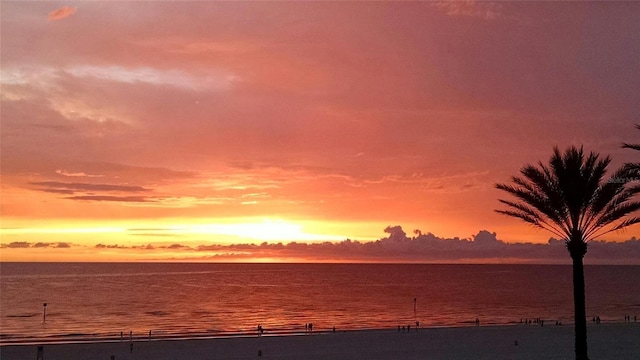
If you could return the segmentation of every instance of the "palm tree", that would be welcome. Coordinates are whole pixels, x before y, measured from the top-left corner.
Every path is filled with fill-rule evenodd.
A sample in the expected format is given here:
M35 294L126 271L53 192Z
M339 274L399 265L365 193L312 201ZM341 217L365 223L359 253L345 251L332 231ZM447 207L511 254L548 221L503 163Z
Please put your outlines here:
M587 251L589 241L613 231L619 230L640 222L640 217L623 218L640 208L640 203L631 199L639 190L626 186L631 180L629 167L623 167L604 180L610 158L599 159L599 154L591 152L586 158L582 148L570 147L562 155L556 146L547 166L540 162L538 166L526 165L521 170L522 177L513 176L513 185L496 184L497 189L503 190L516 197L516 201L500 200L509 210L495 210L499 213L520 219L534 226L547 230L565 240L566 245L573 262L573 275L575 322L575 351L577 360L588 360L583 258Z

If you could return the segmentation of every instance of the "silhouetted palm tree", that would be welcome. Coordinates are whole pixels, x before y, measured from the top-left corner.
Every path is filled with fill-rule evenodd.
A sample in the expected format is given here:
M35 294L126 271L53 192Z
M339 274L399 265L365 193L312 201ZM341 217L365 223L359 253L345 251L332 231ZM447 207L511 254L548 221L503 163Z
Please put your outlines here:
M537 227L547 230L565 240L570 255L573 261L573 276L575 319L575 346L576 360L587 360L587 338L583 258L586 253L589 241L605 234L640 222L638 217L623 218L640 208L640 203L631 199L638 191L627 186L632 179L629 175L629 167L624 167L614 173L605 181L605 177L610 158L599 159L599 154L591 152L586 159L582 148L570 147L562 155L556 146L548 165L539 162L538 166L526 165L521 170L522 177L513 176L513 185L495 184L498 189L503 190L516 197L517 201L498 200L508 206L508 210L495 210L499 213L520 219Z

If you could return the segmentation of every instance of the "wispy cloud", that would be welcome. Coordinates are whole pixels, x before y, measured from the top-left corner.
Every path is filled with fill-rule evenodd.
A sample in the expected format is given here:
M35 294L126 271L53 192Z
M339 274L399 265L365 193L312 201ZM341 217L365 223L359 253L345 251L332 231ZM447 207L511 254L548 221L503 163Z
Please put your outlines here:
M104 177L104 175L95 175L89 174L82 172L69 172L65 170L59 169L55 171L57 174L62 175L68 177L86 177L93 178Z
M450 1L438 1L431 3L432 6L438 9L445 14L451 16L461 16L476 17L488 20L492 20L497 18L501 15L500 10L500 5L494 2L490 2L469 0L454 0Z
M101 184L47 181L41 181L39 182L32 182L28 184L39 187L35 190L51 193L69 195L72 195L64 198L69 200L88 201L112 202L133 203L141 203L154 202L155 200L146 196L116 195L95 194L98 193L122 193L126 194L133 193L148 192L152 190L141 186Z
M123 165L125 164L102 162L82 162L69 165L62 170L57 169L55 173L66 177L87 174L86 176L90 178L95 177L117 179L131 183L141 182L146 183L150 182L159 183L181 179L191 179L196 177L198 173L191 171L180 171L161 167L139 166Z
M140 186L121 185L103 184L79 183L72 183L49 181L41 181L39 182L32 182L29 184L50 189L80 191L105 191L109 192L113 191L128 192L145 192L151 190Z
M154 85L177 87L192 90L224 90L229 88L237 77L229 74L221 72L214 74L195 74L179 69L160 69L149 67L136 67L136 68L120 66L104 66L85 65L67 68L65 71L73 76L83 78L90 77L102 80L133 84L138 83L144 83Z
M115 244L104 244L100 243L100 244L95 245L95 248L100 249L126 249L128 248L133 249L138 248L134 246L130 247L126 247L121 245Z
M129 84L143 84L174 87L189 90L202 91L206 90L219 91L230 89L237 79L235 75L227 71L219 70L196 71L176 68L170 69L157 68L149 66L137 67L118 65L103 66L87 64L63 67L50 67L44 66L22 65L4 68L1 73L0 82L7 85L24 85L35 86L45 89L54 87L67 76L72 76L78 78L91 78L106 81Z
M10 66L4 67L0 72L0 82L4 85L24 85L37 86L41 88L49 88L52 82L60 78L60 69L55 67L41 66L34 66L31 65L27 66L16 66L12 67Z
M65 242L38 242L34 243L30 242L12 242L7 244L0 244L0 248L14 248L12 249L19 248L57 248L64 249L73 247L73 245L69 243Z
M63 6L62 8L57 9L50 12L47 17L49 21L54 21L63 19L68 17L76 13L77 9L76 7Z
M362 186L362 184L385 184L414 185L425 191L452 192L458 192L467 191L479 184L485 185L491 183L488 179L490 175L488 171L476 171L472 172L453 174L436 174L414 173L407 175L401 174L387 175L379 178L356 181L352 178L351 186Z
M149 202L153 202L154 200L146 197L138 196L119 196L97 195L84 195L82 196L74 196L66 197L66 199L74 200L87 201L115 202L143 203Z
M171 37L163 36L158 38L136 39L131 41L133 44L148 48L157 49L167 53L177 53L191 55L195 55L209 53L221 55L248 55L259 52L265 49L269 45L262 42L253 42L245 40L223 41L217 40L206 40L196 37L195 38L175 36Z

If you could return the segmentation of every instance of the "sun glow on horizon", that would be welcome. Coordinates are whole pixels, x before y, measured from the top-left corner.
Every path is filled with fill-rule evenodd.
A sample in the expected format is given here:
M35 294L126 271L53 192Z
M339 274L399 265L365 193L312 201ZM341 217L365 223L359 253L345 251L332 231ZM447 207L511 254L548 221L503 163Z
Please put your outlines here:
M245 218L232 220L228 219L198 223L190 223L175 219L164 222L160 226L156 223L144 222L128 223L112 223L106 226L102 223L44 223L42 227L18 226L0 228L0 261L194 261L267 262L292 261L292 259L274 254L255 254L238 249L229 250L223 247L241 244L256 246L265 243L288 243L337 242L345 240L348 236L336 235L336 229L329 224L310 221L295 222L290 220L266 218Z
M226 223L186 224L168 226L153 229L135 228L127 229L128 232L134 233L139 232L163 234L186 235L214 235L261 241L320 241L343 240L347 237L340 235L321 234L311 233L304 230L304 226L296 223L285 220L280 220L264 219L261 221Z
M338 241L346 239L348 236L329 234L310 233L305 230L303 225L286 220L276 219L264 219L261 221L222 223L186 224L175 224L163 226L145 226L111 226L107 227L103 226L89 227L91 226L73 227L13 228L0 229L0 234L7 235L42 235L107 234L162 236L173 235L180 236L201 235L222 236L245 240L264 241L280 241L284 242L299 241Z

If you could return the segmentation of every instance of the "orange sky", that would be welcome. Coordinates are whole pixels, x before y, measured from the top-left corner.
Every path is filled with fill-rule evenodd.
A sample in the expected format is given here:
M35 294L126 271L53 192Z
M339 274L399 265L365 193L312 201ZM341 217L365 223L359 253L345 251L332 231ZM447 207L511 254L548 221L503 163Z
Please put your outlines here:
M549 159L553 146L579 145L614 157L613 166L638 159L637 153L619 148L622 142L640 143L634 123L640 122L640 25L637 20L640 2L537 3L503 2L155 2L1 2L1 201L0 260L105 260L168 259L176 256L170 245L194 247L202 245L291 241L373 240L385 237L384 228L400 224L410 236L415 228L445 238L470 238L485 228L507 242L546 242L551 235L495 213L501 195L492 185L507 181L525 164ZM607 236L605 240L622 241L640 234L639 225ZM157 251L143 256L132 250L150 245ZM71 246L34 246L38 243Z

